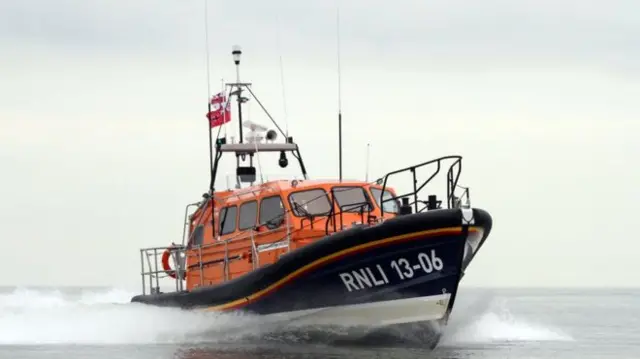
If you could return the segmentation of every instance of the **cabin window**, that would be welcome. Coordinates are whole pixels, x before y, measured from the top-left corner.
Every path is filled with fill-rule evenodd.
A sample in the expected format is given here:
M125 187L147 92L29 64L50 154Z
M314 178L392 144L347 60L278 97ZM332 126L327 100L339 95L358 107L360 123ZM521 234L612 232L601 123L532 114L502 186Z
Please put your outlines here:
M237 206L233 206L225 207L219 212L220 234L223 235L228 234L234 232L236 228L236 224Z
M191 235L190 241L193 246L200 246L203 244L204 236L204 225L200 224L200 225L196 226Z
M280 196L271 196L263 199L260 204L260 208L259 221L261 225L266 225L270 229L274 229L279 227L284 222L285 208Z
M244 230L249 229L255 226L257 218L258 212L258 208L257 201L252 201L242 204L240 207L238 227L239 230Z
M360 187L333 187L332 192L340 208L340 212L366 212L372 209L369 199L365 192L364 188Z
M316 216L323 216L328 215L331 210L331 203L327 194L323 189L312 189L303 191L295 192L290 195L289 199L294 215L301 217L304 217L309 215Z
M398 201L392 193L387 190L384 191L384 195L382 197L382 201L385 201L381 205L381 195L383 190L376 188L370 188L373 197L379 207L381 207L384 212L389 213L398 213L399 206Z

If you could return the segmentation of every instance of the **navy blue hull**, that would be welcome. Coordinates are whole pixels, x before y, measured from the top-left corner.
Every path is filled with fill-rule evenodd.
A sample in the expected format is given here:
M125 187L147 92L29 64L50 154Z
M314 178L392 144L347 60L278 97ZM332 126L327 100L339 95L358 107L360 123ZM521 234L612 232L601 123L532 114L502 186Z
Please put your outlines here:
M198 288L190 292L166 293L135 296L131 301L156 305L189 308L209 308L213 310L240 310L263 315L268 314L372 303L401 299L436 296L449 293L448 311L451 310L463 271L489 234L492 224L491 218L487 212L477 209L473 210L474 221L470 223L464 219L461 209L451 209L425 212L393 218L375 226L355 228L334 234L283 256L275 264L264 266L243 276L215 286ZM476 249L469 253L468 238L477 236Z
M461 260L464 249L465 237L461 233L436 236L419 236L403 242L393 243L359 253L354 253L338 260L330 262L306 274L300 276L262 298L244 307L245 310L259 314L267 314L276 313L284 310L289 311L368 303L398 299L431 296L448 293L455 296L461 271Z

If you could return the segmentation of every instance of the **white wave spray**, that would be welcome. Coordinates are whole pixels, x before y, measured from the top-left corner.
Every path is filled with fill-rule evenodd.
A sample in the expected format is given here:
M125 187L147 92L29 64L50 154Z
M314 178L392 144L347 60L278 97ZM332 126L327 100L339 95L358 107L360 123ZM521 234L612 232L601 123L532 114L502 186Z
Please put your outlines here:
M116 289L104 289L80 290L73 292L57 290L18 288L0 293L0 345L79 344L147 344L225 342L258 337L271 329L257 317L245 315L189 311L130 303L132 293ZM541 324L536 325L526 320L514 318L507 308L497 309L490 305L495 301L490 297L484 297L466 306L462 303L456 303L454 314L440 342L441 346L454 346L483 343L498 343L518 341L565 341L573 339L559 330Z
M471 344L496 344L514 342L557 341L573 341L571 336L545 323L536 324L527 319L523 319L513 316L504 302L499 302L496 309L496 302L491 294L477 298L471 303L463 304L457 303L451 320L440 342L440 346L455 346Z
M14 290L0 294L0 345L13 344L135 344L158 343L179 343L228 338L232 333L241 334L243 328L256 328L251 325L252 318L248 316L202 312L190 312L177 309L148 306L129 302L132 294L125 291L115 289L87 290L71 293L65 291L18 288Z

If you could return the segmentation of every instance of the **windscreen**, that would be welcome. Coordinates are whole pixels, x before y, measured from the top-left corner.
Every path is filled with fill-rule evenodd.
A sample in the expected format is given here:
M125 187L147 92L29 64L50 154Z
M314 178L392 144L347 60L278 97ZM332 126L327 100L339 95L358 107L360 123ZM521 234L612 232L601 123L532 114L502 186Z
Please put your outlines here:
M383 211L387 213L397 213L399 206L397 199L387 190L384 191L384 195L382 197L382 201L381 198L382 190L375 188L370 188L371 192L377 205L382 208ZM380 203L384 201L384 203Z
M367 195L365 191L362 187L334 187L332 191L334 196L340 207L342 212L366 212L372 209Z
M289 198L293 212L297 216L306 216L310 215L315 216L320 216L327 215L331 209L331 205L326 192L322 189L314 189L302 191L292 193Z

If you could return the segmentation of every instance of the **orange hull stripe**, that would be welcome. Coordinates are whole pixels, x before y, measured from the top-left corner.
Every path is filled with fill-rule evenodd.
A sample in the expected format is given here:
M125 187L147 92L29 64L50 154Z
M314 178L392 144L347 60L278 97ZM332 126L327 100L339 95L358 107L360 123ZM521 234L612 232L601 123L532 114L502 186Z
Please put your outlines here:
M450 234L457 234L462 232L462 227L450 227L448 228L434 229L397 236L355 246L318 259L293 272L271 285L247 297L223 304L206 308L205 311L217 311L235 309L248 304L272 292L287 283L307 272L315 268L334 260L337 260L360 251L377 247L390 243L421 238L425 236L434 236ZM479 227L469 227L469 232L475 232L479 231Z

